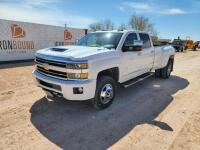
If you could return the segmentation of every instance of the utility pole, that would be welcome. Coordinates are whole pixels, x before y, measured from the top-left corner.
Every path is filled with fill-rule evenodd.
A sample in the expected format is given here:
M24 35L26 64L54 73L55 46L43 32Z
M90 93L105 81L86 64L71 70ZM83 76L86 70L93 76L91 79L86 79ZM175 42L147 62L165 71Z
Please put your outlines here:
M190 36L186 36L186 40L190 40Z

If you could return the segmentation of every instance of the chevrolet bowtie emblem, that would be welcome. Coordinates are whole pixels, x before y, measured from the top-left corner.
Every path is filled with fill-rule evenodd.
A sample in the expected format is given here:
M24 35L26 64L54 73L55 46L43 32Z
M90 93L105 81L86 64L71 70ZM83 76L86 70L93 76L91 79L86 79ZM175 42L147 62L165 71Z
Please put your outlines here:
M43 66L45 70L49 70L49 67L47 66Z

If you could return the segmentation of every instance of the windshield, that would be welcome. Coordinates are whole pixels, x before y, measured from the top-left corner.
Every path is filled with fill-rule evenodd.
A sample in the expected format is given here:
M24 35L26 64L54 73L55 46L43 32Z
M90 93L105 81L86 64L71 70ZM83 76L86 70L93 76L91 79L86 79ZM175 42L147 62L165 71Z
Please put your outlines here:
M90 33L88 34L78 41L77 45L83 46L96 47L102 47L112 49L112 48L116 49L119 42L121 38L123 33L104 32L97 32L95 33Z
M174 45L182 45L184 42L180 40L175 40L171 43Z

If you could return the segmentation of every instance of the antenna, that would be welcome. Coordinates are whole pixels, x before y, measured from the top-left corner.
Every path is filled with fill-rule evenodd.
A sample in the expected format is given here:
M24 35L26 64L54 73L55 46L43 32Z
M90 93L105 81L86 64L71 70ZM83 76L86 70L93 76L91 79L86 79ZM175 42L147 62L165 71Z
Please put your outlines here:
M63 24L65 25L65 28L67 28L67 24Z

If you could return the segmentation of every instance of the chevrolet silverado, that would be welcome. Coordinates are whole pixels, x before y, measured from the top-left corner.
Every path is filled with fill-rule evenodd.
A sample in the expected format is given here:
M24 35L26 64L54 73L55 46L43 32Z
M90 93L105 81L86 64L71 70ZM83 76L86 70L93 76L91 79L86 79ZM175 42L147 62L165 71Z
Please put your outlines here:
M35 60L36 64L36 68L33 72L34 76L35 76L37 85L43 89L49 97L63 97L68 100L92 100L93 104L96 108L102 109L111 105L116 94L116 85L120 84L125 87L127 87L152 75L153 73L157 77L164 78L168 78L173 70L175 50L172 46L168 45L164 46L154 46L150 35L145 32L128 30L126 31L103 31L93 32L88 34L78 41L77 45L73 46L63 46L47 48L37 51Z

